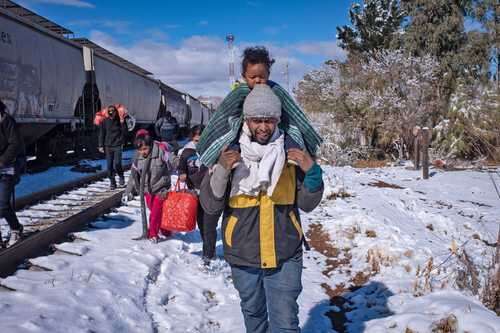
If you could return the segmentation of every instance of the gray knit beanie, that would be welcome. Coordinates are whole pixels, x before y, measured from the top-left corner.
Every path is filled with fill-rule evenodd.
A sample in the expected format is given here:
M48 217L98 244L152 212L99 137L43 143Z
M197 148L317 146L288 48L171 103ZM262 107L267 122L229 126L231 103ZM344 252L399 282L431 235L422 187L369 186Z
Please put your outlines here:
M274 118L279 120L281 117L281 101L267 84L257 84L252 90L246 98L243 105L243 113L245 118Z

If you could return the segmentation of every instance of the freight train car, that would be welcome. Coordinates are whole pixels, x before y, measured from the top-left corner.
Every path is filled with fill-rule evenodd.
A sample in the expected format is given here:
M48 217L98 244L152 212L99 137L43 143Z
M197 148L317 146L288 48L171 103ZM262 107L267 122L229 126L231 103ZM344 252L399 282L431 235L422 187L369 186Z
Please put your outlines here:
M40 159L55 158L63 158L69 150L80 154L85 151L89 152L96 149L96 129L92 122L96 112L108 105L117 103L124 104L135 121L138 128L151 128L163 111L170 110L178 120L182 128L186 129L193 124L204 123L208 120L204 106L200 101L153 78L151 73L110 52L87 39L66 39L72 32L11 1L1 0L0 8L0 97L18 122L28 148L28 154L35 155Z
M43 136L58 126L69 132L75 127L74 110L76 102L81 94L85 83L85 74L82 68L82 52L80 47L66 40L59 35L34 24L0 7L0 32L2 37L0 43L0 96L21 127L26 143L30 145Z

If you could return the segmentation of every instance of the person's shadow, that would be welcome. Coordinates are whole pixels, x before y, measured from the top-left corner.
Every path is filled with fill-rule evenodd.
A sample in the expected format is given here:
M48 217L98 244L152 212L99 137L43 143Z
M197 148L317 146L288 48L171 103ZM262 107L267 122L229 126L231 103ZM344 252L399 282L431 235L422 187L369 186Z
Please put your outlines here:
M388 298L394 295L383 283L372 281L361 287L354 288L340 296L337 296L330 299L326 299L310 310L308 320L304 325L302 331L304 333L321 333L332 332L332 328L335 332L342 333L346 332L353 333L361 333L365 331L367 322L371 320L390 316L394 313L387 307Z
M104 215L95 220L88 225L88 231L91 231L107 229L123 229L129 227L134 221L134 220L126 216L118 214L114 214L112 215Z

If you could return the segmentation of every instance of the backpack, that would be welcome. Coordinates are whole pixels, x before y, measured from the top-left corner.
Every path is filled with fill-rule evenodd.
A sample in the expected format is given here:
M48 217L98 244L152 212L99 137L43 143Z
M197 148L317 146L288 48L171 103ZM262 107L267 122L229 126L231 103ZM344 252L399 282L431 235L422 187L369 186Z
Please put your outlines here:
M163 141L173 141L176 137L177 132L177 128L178 126L176 122L163 119L161 123L160 130L160 135Z

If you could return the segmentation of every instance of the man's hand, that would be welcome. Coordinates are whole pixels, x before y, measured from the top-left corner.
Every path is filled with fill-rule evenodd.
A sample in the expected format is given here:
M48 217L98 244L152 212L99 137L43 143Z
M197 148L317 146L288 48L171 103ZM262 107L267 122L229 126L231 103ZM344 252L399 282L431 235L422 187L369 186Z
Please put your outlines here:
M307 173L314 164L314 161L310 155L307 151L303 151L299 149L295 148L292 148L287 151L288 155L288 159L289 159L296 162L299 167L306 173Z
M159 192L158 195L160 199L165 200L168 196L168 192L169 194L168 190L163 190Z
M234 150L230 150L229 151L227 147L225 147L218 160L218 163L222 166L227 170L231 170L237 162L239 162L241 159L240 153Z
M100 153L104 153L105 152L103 147L99 147L98 150Z

